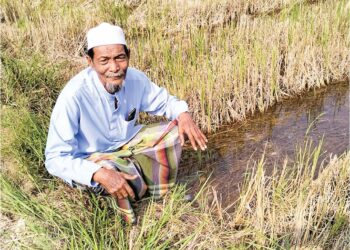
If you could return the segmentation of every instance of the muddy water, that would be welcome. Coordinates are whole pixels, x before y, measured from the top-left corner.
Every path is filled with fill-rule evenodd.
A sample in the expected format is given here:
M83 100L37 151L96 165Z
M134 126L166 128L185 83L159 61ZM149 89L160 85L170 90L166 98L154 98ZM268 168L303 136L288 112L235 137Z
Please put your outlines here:
M243 123L237 123L223 128L213 135L209 136L209 149L204 153L195 154L187 149L184 150L182 161L180 165L180 181L190 182L193 190L211 173L210 185L214 186L224 206L230 204L238 194L238 186L243 180L243 176L247 168L247 163L259 160L265 151L266 168L271 170L274 164L280 164L286 157L293 159L297 145L303 142L306 131L310 127L309 135L316 145L323 138L323 159L328 159L330 154L340 154L349 149L349 82L331 85L308 93L296 98L286 100L281 104L277 104L269 109L263 114L258 114L248 119Z

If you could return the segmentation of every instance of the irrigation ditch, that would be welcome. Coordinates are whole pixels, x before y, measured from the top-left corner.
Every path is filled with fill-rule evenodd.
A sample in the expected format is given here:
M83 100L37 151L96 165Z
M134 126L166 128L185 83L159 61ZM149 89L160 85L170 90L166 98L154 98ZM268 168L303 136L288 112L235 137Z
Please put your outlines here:
M180 169L180 179L184 182L189 182L196 186L192 191L193 196L200 186L210 176L209 184L218 194L224 208L236 200L239 195L239 187L242 183L248 166L252 167L264 154L265 166L265 171L270 174L275 166L283 166L283 162L287 157L290 162L295 159L297 150L307 139L311 139L314 146L322 144L322 154L317 165L326 164L332 155L340 155L349 150L349 80L331 84L325 87L312 90L296 97L290 98L274 105L265 112L252 115L244 121L224 126L215 133L209 136L209 149L205 152L194 152L189 148L185 148Z

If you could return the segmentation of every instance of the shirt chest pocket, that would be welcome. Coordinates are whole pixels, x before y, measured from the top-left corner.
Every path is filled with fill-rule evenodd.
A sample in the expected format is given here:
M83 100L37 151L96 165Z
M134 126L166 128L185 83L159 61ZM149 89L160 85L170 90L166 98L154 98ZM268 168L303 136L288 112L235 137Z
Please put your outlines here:
M113 126L111 130L112 137L114 141L122 141L126 139L130 139L128 137L133 134L134 128L135 128L136 114L133 120L128 121L124 119L118 119L114 125L115 125L113 129Z

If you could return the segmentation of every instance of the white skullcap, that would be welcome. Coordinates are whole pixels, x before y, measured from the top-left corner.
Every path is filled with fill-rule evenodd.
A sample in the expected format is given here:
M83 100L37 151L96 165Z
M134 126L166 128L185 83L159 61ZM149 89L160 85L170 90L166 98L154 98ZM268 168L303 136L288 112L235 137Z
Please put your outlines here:
M112 25L104 22L97 26L88 30L87 35L87 48L88 50L94 47L101 46L101 45L120 44L126 45L126 43L124 33L122 29L118 26Z

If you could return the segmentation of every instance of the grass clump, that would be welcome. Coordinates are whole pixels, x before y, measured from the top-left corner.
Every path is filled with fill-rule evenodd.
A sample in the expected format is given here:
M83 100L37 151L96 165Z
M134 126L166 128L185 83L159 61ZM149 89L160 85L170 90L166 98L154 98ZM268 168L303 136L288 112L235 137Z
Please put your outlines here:
M50 62L38 54L27 55L26 58L21 57L14 57L7 53L3 53L1 56L2 69L3 69L1 90L2 96L1 100L4 105L12 107L26 107L32 112L49 115L54 103L63 84L62 78L59 71L63 68L63 65L57 64Z
M2 104L1 119L1 128L2 142L1 149L2 153L12 159L11 162L20 166L17 170L27 173L32 178L40 179L48 174L44 170L44 152L48 127L51 111L63 83L59 72L63 65L48 62L41 56L37 54L30 54L25 58L19 58L11 56L7 53L3 53L1 56L2 69L3 73L1 77L2 82L1 89L1 100Z
M2 123L4 127L2 134L6 133L5 137L6 141L3 141L2 153L9 155L13 158L20 167L16 168L16 171L21 171L27 174L33 178L39 179L48 176L46 171L44 171L44 152L46 144L47 129L48 123L48 117L43 117L39 118L39 116L34 114L26 109L19 109L15 110L11 109L4 109L2 113ZM18 176L21 176L17 173L12 173Z
M63 191L63 195L56 194L56 197L51 197L45 193L41 193L34 199L20 189L22 188L15 185L2 175L1 177L2 203L2 212L8 213L9 212L13 215L18 215L26 220L26 226L30 228L29 234L41 237L28 242L19 239L20 243L29 248L38 247L43 248L42 243L48 244L44 248L57 249L62 246L78 249L86 248L105 249L101 246L107 247L113 245L120 246L115 237L111 237L114 233L119 234L114 231L123 227L118 217L113 216L113 211L108 211L99 205L96 199L92 198L86 203L87 197L80 194L67 195L72 199L68 201L64 195L68 194ZM52 203L52 198L59 198L59 202ZM41 243L42 238L47 239Z

